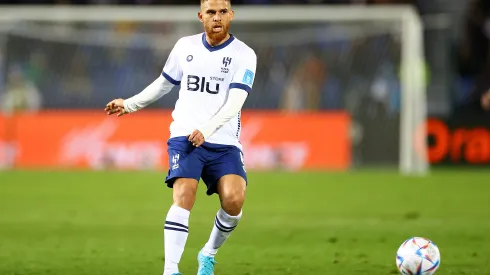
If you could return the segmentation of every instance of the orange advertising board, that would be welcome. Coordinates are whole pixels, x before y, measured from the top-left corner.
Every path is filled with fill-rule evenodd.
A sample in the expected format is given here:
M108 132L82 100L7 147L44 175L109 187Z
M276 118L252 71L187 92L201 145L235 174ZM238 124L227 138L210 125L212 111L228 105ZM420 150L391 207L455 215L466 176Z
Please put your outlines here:
M55 167L105 169L109 168L126 169L166 169L168 163L166 142L169 137L168 129L172 119L170 111L157 111L147 110L121 117L107 116L102 112L88 111L46 111L34 114L20 114L15 117L14 137L16 146L15 161L16 167ZM257 112L249 111L243 113L241 141L244 147L245 164L248 169L270 169L283 168L295 170L302 169L346 169L350 163L350 143L348 138L350 119L346 113L310 113L292 114L276 112ZM5 119L0 117L0 127L6 124Z
M6 128L7 130L6 120L1 114L0 117L0 140L4 141L6 137L5 134Z
M456 117L451 120L446 120L435 118L429 118L426 124L427 133L431 141L429 142L427 155L431 164L480 164L487 165L490 161L490 132L488 119L484 117Z
M5 166L7 162L6 159L6 143L7 145L6 135L5 133L7 128L6 119L2 116L0 114L0 168L3 166Z
M12 166L15 160L16 152L16 144L13 136L15 129L15 117L4 117L0 114L0 168L8 167Z

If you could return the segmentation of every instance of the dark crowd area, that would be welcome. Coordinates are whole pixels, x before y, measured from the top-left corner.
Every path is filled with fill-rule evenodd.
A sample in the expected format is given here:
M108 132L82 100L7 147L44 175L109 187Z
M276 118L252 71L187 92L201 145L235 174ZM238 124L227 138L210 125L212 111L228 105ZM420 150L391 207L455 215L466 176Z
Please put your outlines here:
M343 42L321 41L310 44L292 46L256 45L249 40L261 57L257 68L263 72L257 79L256 90L265 92L256 94L248 104L248 108L281 108L290 110L303 109L332 109L365 107L367 101L389 113L398 113L400 106L399 58L401 45L398 40L386 35L375 35L368 38L354 38ZM16 98L19 90L35 96L28 96L35 104L22 103L20 108L84 108L98 106L112 96L128 96L137 92L154 78L154 72L160 69L167 53L152 46L144 47L115 48L99 44L66 42L10 33L5 48L7 52L1 85L7 88L3 90L3 108ZM426 75L429 112L438 112L438 106L446 105L449 112L470 113L490 113L490 1L482 0L242 0L232 0L232 4L241 5L318 4L384 5L393 4L412 4L420 14L424 25ZM2 5L170 5L198 5L198 0L2 0ZM169 22L153 26L135 23L116 23L102 28L127 38L139 45L152 43L148 36L139 36L141 32L153 31L162 35L173 34L177 28ZM435 18L439 15L444 15L449 23L442 27ZM164 102L153 107L172 108L171 104ZM249 28L241 30L237 24L238 33L250 32ZM273 31L280 26L270 26ZM58 55L67 57L59 60ZM323 33L320 27L318 33Z
M84 5L101 4L105 5L109 4L114 5L195 5L199 0L43 0L23 0L19 1L13 0L2 0L0 3L5 4L53 4L76 5ZM232 0L233 4L241 5L258 4L394 4L412 4L417 1L411 0Z

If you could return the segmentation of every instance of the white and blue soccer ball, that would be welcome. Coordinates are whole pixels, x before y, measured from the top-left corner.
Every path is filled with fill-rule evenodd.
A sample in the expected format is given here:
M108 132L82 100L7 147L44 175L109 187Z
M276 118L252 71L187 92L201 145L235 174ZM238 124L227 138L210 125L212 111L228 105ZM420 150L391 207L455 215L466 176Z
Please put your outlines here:
M404 275L431 275L435 273L439 267L440 263L440 252L436 244L434 244L430 239L419 237L414 237L405 241L398 249L396 257L396 264L399 271Z

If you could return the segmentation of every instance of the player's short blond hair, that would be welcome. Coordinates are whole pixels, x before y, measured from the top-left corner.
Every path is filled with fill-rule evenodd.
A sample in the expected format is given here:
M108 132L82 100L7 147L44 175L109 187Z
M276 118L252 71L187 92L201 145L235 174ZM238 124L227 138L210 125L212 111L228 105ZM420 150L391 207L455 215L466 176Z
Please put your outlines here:
M201 0L200 2L201 4L209 0ZM231 2L231 0L224 0L227 2Z

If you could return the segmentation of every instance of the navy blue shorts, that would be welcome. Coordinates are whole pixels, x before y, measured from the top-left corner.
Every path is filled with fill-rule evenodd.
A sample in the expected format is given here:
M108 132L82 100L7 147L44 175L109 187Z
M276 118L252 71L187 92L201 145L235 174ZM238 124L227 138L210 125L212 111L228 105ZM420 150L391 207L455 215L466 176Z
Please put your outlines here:
M199 181L201 177L207 188L207 195L211 195L217 192L217 188L218 180L225 175L234 174L241 176L247 181L243 160L243 155L241 150L235 146L229 145L222 145L205 142L200 147L195 147L188 141L187 137L176 137L168 140L169 170L165 181L168 187L172 188L176 179L181 178L192 178Z

